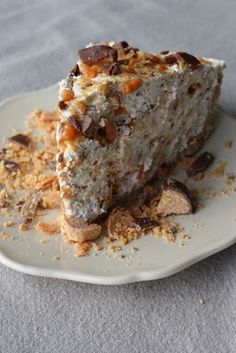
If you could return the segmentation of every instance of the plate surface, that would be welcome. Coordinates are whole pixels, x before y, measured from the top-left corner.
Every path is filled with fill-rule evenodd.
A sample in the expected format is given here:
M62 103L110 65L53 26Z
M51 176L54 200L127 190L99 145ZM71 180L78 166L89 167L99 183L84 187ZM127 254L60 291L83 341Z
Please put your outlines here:
M194 215L179 217L174 219L186 228L186 232L191 238L184 246L180 246L179 242L169 245L165 244L163 240L150 236L146 236L127 245L122 252L125 256L124 258L119 257L100 251L96 256L78 257L73 256L74 248L65 244L60 235L48 237L39 234L33 231L22 233L13 228L4 229L1 227L2 221L0 217L0 229L14 236L14 240L5 240L0 238L0 262L13 269L26 273L34 275L67 279L84 282L103 284L119 284L163 278L179 271L231 245L236 242L236 215L235 211L236 199L236 191L228 195L218 196L214 198L206 198L204 202L205 206ZM46 89L29 93L7 100L0 105L1 139L12 134L12 127L23 131L25 118L34 108L49 109L54 109L57 101L57 87L53 86ZM222 160L227 161L227 172L236 172L236 122L220 110L217 114L215 131L203 148L214 154L217 161ZM227 189L224 179L205 178L201 181L187 183L191 187L199 189L205 187L212 187L218 190ZM224 148L224 142L230 140L234 142L231 149ZM47 239L47 243L41 243L43 239ZM133 252L134 246L139 251ZM180 178L184 180L183 173ZM199 195L204 197L204 192Z

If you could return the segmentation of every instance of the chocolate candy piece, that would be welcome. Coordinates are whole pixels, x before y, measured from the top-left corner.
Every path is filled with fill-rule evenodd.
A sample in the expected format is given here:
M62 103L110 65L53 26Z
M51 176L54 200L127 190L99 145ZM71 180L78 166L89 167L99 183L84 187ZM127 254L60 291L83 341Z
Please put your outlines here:
M188 188L182 183L174 179L170 178L164 184L162 190L162 194L157 210L159 214L166 216L174 214L177 215L194 213L195 209L195 203L193 198Z
M18 134L13 136L7 139L9 140L7 141L18 144L22 147L26 148L29 147L30 143L31 143L31 139L26 135L20 133Z
M208 152L204 152L195 160L193 162L187 169L186 171L188 176L191 177L193 177L198 174L203 172L212 164L214 160L214 156L210 153Z
M135 218L135 223L143 229L150 229L154 227L159 225L159 222L155 220L150 219L150 218L145 217L143 218Z
M19 164L13 161L5 159L6 158L0 158L0 162L2 161L6 169L11 172L16 172L19 168Z
M169 51L167 50L162 50L160 53L160 54L165 55L169 53Z
M64 101L60 101L58 104L59 109L62 110L66 110L68 106Z
M79 49L78 53L79 53L80 60L84 63L92 64L97 62L101 60L101 59L110 58L112 62L116 62L118 54L117 55L117 50L109 46L103 45L96 45L94 46L82 49Z
M80 74L80 72L78 64L74 64L76 65L71 69L70 74L74 75L75 76L79 76Z
M195 67L201 64L199 60L195 57L192 55L185 52L177 52L176 55L177 59L181 59L179 60L183 61L189 65L193 67Z
M177 63L177 59L175 55L173 54L172 54L165 56L164 59L163 58L165 64L172 65Z
M129 47L129 44L125 41L120 41L118 44L124 48Z

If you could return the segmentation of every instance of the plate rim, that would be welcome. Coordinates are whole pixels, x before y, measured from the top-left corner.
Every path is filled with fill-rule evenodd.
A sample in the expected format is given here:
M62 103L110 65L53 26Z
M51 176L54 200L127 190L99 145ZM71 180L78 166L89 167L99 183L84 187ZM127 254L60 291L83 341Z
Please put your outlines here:
M223 237L214 242L211 247L203 248L200 254L197 254L190 259L186 259L178 262L177 264L166 266L162 268L150 270L136 270L132 272L120 275L95 275L87 274L77 271L66 271L61 268L55 269L41 268L36 266L28 265L19 262L6 255L0 247L0 263L14 270L25 274L50 278L55 278L80 282L93 284L108 285L118 285L137 282L155 280L171 276L195 264L200 261L229 247L236 243L236 233L225 240ZM45 93L56 88L57 84L54 84L47 87L27 92L7 98L0 103L0 110L6 105L12 102L27 96L31 96L40 92ZM220 107L219 108L222 112L226 114L228 118L234 119Z
M118 285L146 281L155 280L171 276L199 262L204 259L221 251L235 244L236 244L236 234L233 235L226 242L223 237L212 244L213 246L201 251L201 254L197 254L188 260L179 261L177 265L170 265L161 269L133 271L127 274L107 276L108 275L97 275L85 274L78 271L65 271L62 269L54 269L40 268L36 266L26 265L16 261L11 258L6 256L0 248L0 263L16 271L26 274L50 278L55 278L80 282L93 284L108 285Z

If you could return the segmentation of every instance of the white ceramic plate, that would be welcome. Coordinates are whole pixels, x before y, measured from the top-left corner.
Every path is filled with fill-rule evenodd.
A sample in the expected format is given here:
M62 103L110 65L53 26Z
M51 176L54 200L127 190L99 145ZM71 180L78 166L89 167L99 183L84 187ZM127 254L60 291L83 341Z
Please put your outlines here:
M73 256L74 249L64 243L60 235L51 237L42 236L35 232L20 233L14 228L3 229L1 225L4 220L0 219L0 229L14 236L15 240L5 240L0 238L0 261L11 268L22 272L34 275L67 279L84 282L103 284L120 284L162 278L173 274L233 244L236 240L236 215L235 211L236 199L236 191L228 197L217 197L205 201L205 206L194 215L183 217L178 217L178 221L185 227L191 238L182 248L178 242L167 246L163 240L150 236L146 236L127 245L122 252L126 256L123 258L119 257L115 258L113 254L108 254L102 251L98 252L96 256L78 257ZM7 100L0 105L1 138L11 135L13 126L19 130L23 131L25 117L35 108L54 109L57 102L56 85L46 89L29 93ZM208 151L213 152L217 160L227 160L227 171L236 172L236 122L224 113L219 111L215 132L203 148ZM218 190L227 188L222 179L213 179L206 178L199 182L192 182L192 186L199 189L204 186L213 187ZM234 141L232 149L225 149L223 143L228 140ZM40 243L41 239L48 239L48 243ZM132 253L133 247L137 248L138 252ZM57 260L53 259L55 255L61 258ZM184 176L179 175L183 181Z

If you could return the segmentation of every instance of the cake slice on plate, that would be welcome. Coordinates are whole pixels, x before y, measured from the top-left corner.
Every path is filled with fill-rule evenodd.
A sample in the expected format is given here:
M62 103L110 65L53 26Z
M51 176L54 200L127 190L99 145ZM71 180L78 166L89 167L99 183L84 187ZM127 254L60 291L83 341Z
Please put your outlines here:
M110 209L139 189L156 174L163 163L173 163L180 155L191 154L199 148L208 135L211 128L211 118L218 99L225 65L223 61L193 56L183 51L172 52L164 51L158 54L147 53L131 46L125 41L117 43L112 42L89 46L79 50L78 62L66 78L60 82L59 93L59 109L61 118L57 131L57 140L59 151L57 159L57 170L61 191L63 219L62 224L63 230L70 239L80 242L96 238L102 228L95 222Z

